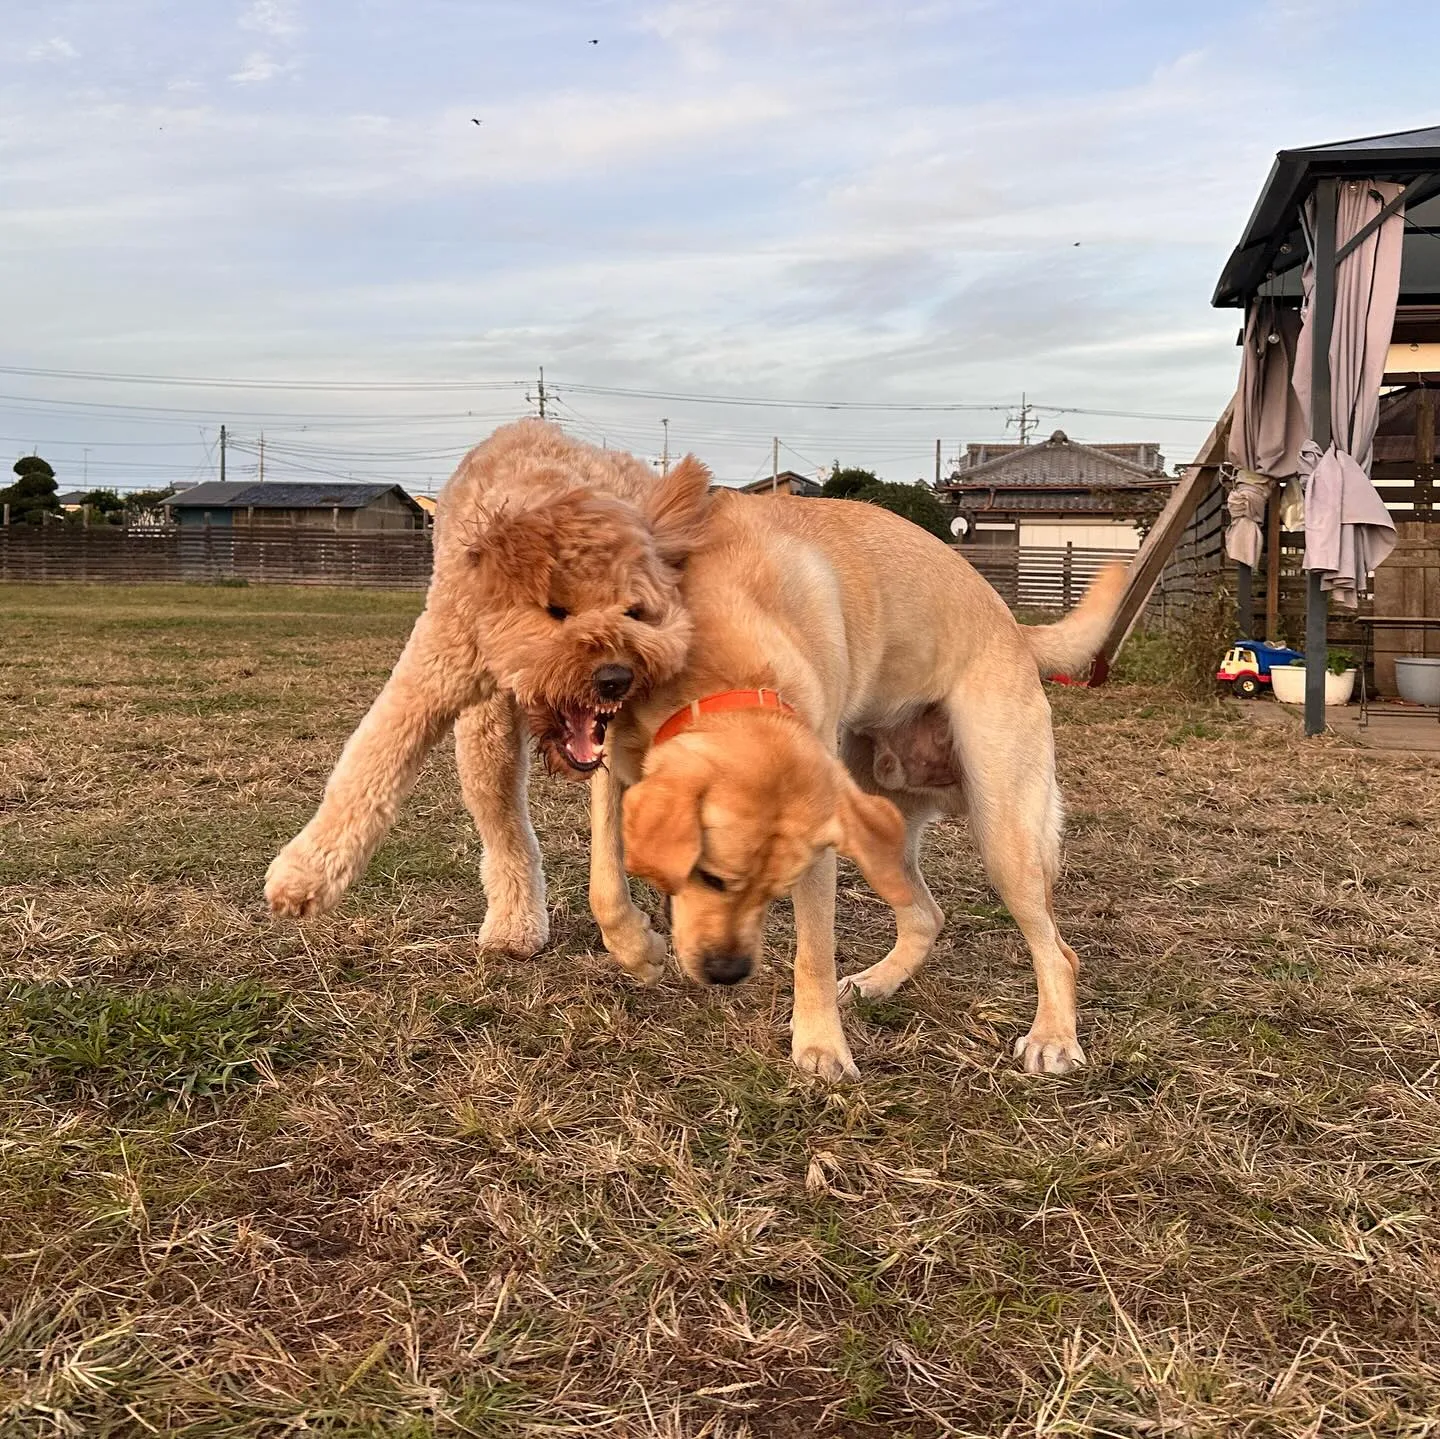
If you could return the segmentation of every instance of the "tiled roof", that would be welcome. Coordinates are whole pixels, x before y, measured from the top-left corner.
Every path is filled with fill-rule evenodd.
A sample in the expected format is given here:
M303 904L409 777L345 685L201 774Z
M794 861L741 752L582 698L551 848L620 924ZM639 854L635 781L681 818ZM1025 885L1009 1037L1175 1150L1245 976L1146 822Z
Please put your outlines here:
M1154 471L1101 449L1071 441L1063 431L1057 431L1043 443L1016 448L971 468L955 472L941 488L952 491L986 490L995 485L1011 486L1124 488L1133 485L1152 485L1165 478Z
M965 513L974 515L1016 513L1080 513L1112 515L1119 511L1127 513L1137 510L1160 510L1164 501L1164 490L1158 486L1138 486L1127 492L1117 493L1114 489L1089 493L1069 493L1021 488L979 491L963 494L959 506Z
M207 482L186 490L164 502L172 508L226 509L360 509L393 490L411 505L414 501L398 485L382 483L331 483L282 481L265 483L243 482Z

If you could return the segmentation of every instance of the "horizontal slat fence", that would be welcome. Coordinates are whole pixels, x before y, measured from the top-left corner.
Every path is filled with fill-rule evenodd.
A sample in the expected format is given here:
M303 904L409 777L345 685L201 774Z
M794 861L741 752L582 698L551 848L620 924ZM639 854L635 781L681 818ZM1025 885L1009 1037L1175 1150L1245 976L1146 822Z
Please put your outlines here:
M1127 564L1133 559L1133 551L1068 545L1059 547L1000 545L974 545L954 548L991 584L1011 608L1068 611L1078 603L1092 579L1105 565L1117 562Z
M432 568L430 531L340 532L316 528L280 526L88 527L57 525L0 527L0 581L111 583L185 582L196 583L238 582L377 588L424 589Z

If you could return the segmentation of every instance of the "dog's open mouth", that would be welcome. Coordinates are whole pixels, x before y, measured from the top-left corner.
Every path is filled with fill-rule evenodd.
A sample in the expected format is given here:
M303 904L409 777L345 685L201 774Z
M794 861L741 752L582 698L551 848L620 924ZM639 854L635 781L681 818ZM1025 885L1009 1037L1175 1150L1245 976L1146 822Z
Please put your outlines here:
M586 708L566 706L558 712L561 723L560 746L567 763L577 771L587 773L597 769L602 762L604 741L608 725L619 706Z

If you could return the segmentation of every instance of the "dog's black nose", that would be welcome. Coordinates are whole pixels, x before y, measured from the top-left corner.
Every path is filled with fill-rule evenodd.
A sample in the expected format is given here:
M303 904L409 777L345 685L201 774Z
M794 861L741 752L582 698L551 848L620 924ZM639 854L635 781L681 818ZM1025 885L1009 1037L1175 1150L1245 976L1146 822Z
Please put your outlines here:
M737 983L745 979L751 973L751 960L746 954L719 952L705 954L702 963L703 972L709 982L728 985Z
M592 683L597 694L603 699L609 701L617 701L623 698L630 690L634 677L633 672L629 667L618 664L609 664L597 668L592 675Z

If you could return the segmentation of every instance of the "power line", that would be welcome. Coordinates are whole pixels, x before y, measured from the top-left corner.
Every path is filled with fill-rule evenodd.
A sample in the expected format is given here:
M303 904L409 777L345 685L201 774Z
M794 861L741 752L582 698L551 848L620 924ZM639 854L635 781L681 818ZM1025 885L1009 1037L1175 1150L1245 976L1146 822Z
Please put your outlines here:
M0 374L92 382L182 387L334 392L457 391L523 389L528 382L520 380L367 381L361 380L265 380L249 378L188 377L11 366L0 366Z

